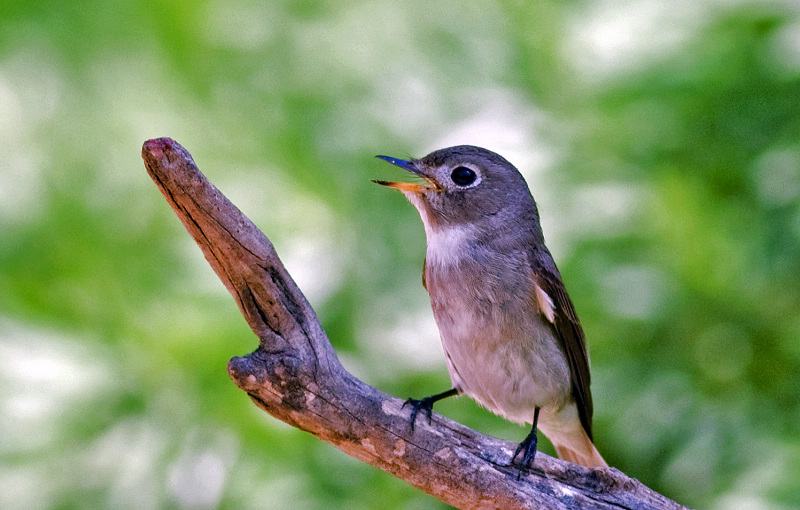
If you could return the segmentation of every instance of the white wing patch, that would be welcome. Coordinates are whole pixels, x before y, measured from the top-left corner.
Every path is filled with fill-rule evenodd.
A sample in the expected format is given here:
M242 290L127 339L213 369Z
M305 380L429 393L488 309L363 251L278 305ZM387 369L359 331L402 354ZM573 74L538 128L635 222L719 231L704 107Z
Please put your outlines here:
M540 311L550 323L554 323L555 315L555 309L553 301L549 295L537 284L534 284L536 300Z

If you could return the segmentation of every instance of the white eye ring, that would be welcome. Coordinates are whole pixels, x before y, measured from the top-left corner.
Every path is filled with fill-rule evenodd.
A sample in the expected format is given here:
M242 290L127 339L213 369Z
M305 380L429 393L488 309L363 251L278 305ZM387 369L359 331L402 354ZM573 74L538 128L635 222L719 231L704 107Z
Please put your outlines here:
M459 187L464 188L469 188L475 186L480 182L480 178L477 172L471 168L464 165L458 165L450 171L450 178L453 183Z

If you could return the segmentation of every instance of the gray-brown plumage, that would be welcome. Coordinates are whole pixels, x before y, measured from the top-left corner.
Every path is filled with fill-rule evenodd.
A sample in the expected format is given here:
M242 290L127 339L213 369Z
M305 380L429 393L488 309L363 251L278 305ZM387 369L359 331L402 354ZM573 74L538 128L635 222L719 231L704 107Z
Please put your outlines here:
M552 441L560 458L590 467L607 466L592 443L592 402L590 390L589 362L582 328L542 234L537 208L525 181L516 168L499 155L480 147L460 146L438 150L421 159L408 161L378 156L423 178L423 183L375 181L400 190L418 210L425 227L427 246L423 277L440 335L454 389L422 400L410 400L412 426L419 410L429 415L434 401L464 392L491 411L517 423L533 423L532 430L514 454L512 462L522 453L521 465L531 465L536 452L536 426Z

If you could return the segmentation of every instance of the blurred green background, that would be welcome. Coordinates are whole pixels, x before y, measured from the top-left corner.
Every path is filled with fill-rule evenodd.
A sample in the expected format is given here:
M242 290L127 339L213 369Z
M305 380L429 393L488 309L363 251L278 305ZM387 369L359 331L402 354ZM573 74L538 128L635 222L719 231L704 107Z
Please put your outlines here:
M316 309L346 367L372 385L401 397L424 396L450 387L421 275L425 236L417 213L399 194L370 184L369 178L398 178L403 172L373 158L375 154L419 156L445 146L470 142L501 153L522 169L539 204L544 231L584 325L592 353L596 443L609 463L683 504L710 509L800 508L800 8L796 1L584 1L412 2L74 1L5 0L0 13L0 508L188 508L403 509L444 508L440 502L262 413L227 379L226 361L258 345L236 307L146 174L139 155L144 139L168 135L186 146L212 181L265 231ZM437 410L485 433L519 441L528 431L493 416L465 398L437 404Z

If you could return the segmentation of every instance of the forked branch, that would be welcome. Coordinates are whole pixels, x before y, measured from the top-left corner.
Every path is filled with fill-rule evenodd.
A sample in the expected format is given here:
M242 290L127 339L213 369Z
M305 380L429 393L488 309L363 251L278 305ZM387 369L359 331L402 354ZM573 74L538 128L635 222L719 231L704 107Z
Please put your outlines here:
M567 463L540 453L532 469L518 478L518 468L507 465L516 444L488 437L434 413L432 424L420 419L412 434L403 400L384 393L355 378L341 366L312 308L286 271L268 238L201 174L188 152L169 137L146 141L141 152L149 174L203 252L209 263L231 294L260 342L253 354L232 358L227 366L231 378L262 409L281 420L314 435L353 456L399 478L453 506L464 509L492 508L511 509L571 509L576 508L623 509L676 509L684 508L613 468L593 470Z

